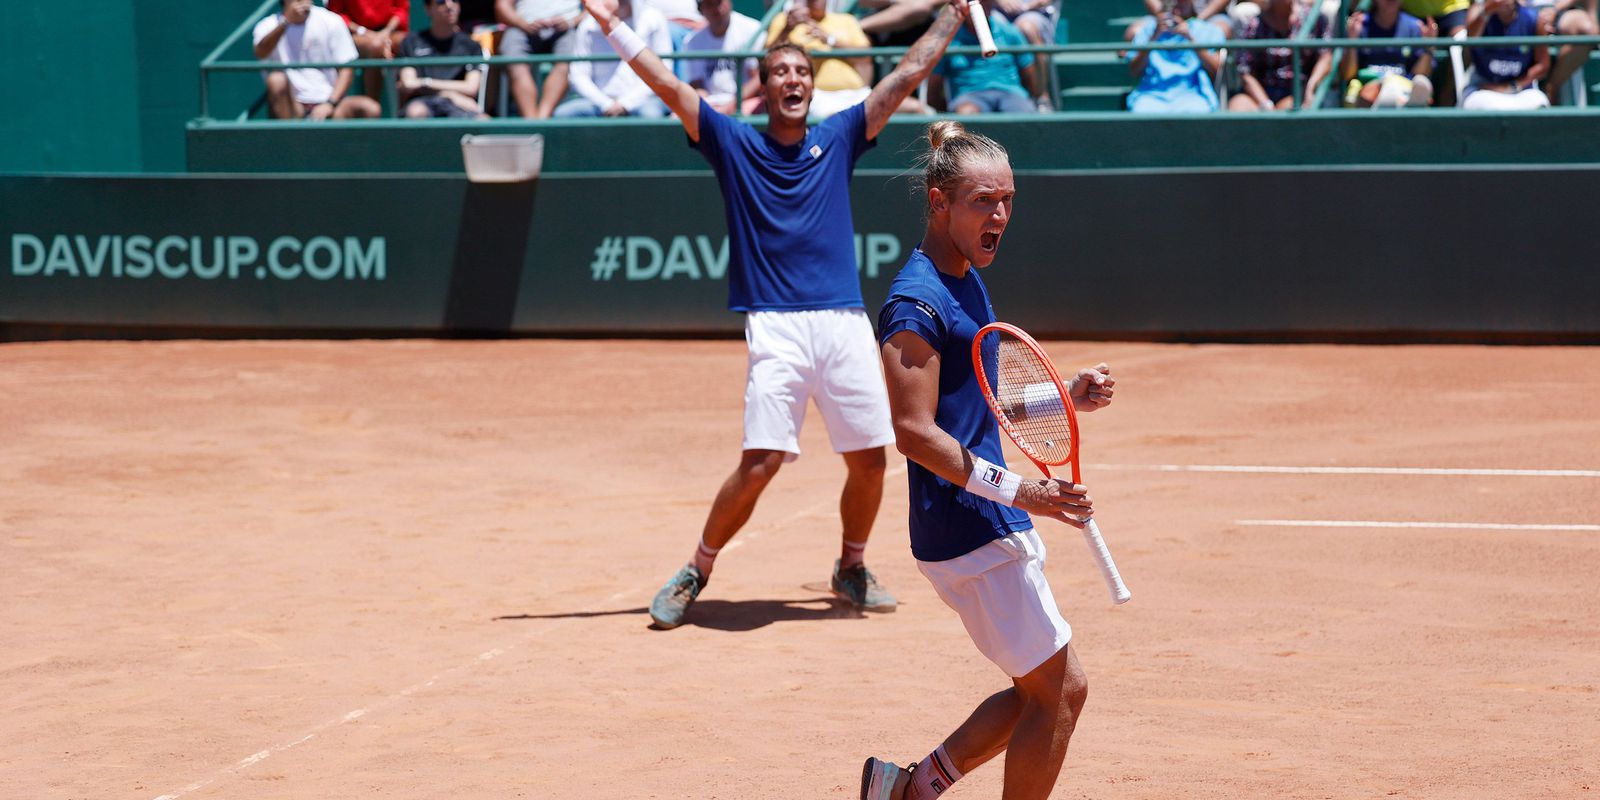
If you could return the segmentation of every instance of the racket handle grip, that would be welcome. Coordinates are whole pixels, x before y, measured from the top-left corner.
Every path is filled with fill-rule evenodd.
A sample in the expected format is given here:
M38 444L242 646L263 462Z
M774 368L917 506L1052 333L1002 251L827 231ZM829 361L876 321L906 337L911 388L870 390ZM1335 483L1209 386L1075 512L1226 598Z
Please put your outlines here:
M972 25L984 58L989 58L995 56L998 50L993 38L986 14L978 0L967 0L967 6Z
M1094 519L1090 518L1082 531L1086 542L1108 588L1114 605L1126 603L1131 597L1131 593L1123 581Z

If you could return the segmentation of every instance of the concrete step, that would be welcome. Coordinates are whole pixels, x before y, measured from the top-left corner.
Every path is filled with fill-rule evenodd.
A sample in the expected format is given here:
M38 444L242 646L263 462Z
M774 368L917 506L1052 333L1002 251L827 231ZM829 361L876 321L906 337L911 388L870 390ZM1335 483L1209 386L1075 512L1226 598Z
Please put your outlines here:
M1058 84L1061 88L1114 85L1131 81L1126 63L1113 52L1099 53L1057 53L1052 59L1052 65L1056 73Z
M1080 86L1061 90L1059 98L1059 110L1064 112L1083 111L1117 111L1125 109L1125 96L1129 90L1127 86Z

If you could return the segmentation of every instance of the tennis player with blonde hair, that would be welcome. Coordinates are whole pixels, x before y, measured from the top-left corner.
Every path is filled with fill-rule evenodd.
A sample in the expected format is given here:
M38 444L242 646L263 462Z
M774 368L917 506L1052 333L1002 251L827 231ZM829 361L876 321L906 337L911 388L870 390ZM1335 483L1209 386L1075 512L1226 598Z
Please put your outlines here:
M957 612L978 649L1012 678L1012 687L988 697L934 752L907 768L869 757L862 772L862 800L929 800L984 762L1006 751L1003 798L1044 800L1053 788L1087 692L1086 677L1070 644L1071 629L1060 613L1042 569L1046 550L1029 514L1083 527L1093 508L1085 486L1057 479L1027 480L1005 468L999 429L971 367L972 338L995 317L978 270L990 266L1012 214L1016 186L1005 149L951 120L930 125L924 175L928 218L923 241L897 276L879 318L879 336L898 449L907 457L911 498L910 538L918 567L947 605ZM1079 371L1067 387L1074 408L1090 412L1110 403L1114 383L1105 364Z
M781 44L768 49L758 68L769 115L764 134L713 109L691 86L680 80L615 14L617 0L583 0L616 51L680 119L691 145L710 162L723 193L729 237L729 309L745 313L749 361L745 399L744 440L740 462L716 495L694 555L656 595L649 610L656 628L676 628L708 580L717 554L749 518L761 494L782 464L799 456L798 437L808 401L814 398L829 430L832 445L844 458L848 473L840 502L844 542L830 585L836 594L867 611L892 611L898 603L864 566L864 550L881 501L886 446L895 439L872 333L857 275L848 184L857 159L872 147L893 112L934 67L965 17L965 5L955 0L865 100L810 128L807 118L814 88L812 59L802 48Z

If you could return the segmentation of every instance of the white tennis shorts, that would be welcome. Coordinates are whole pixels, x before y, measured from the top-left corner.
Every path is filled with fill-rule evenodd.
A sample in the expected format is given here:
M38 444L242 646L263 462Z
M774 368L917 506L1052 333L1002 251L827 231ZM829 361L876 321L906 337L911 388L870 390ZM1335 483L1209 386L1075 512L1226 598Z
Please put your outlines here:
M1069 643L1073 631L1060 612L1042 569L1046 556L1045 545L1034 529L1003 537L955 559L935 562L917 561L918 567L945 603L957 612L978 650L1013 678L1024 677Z
M800 454L799 437L809 399L814 399L827 427L834 451L842 453L889 445L895 441L880 360L871 323L863 309L853 308L797 311L766 311L746 313L745 326L749 357L745 398L744 448L787 452L786 461L793 461Z

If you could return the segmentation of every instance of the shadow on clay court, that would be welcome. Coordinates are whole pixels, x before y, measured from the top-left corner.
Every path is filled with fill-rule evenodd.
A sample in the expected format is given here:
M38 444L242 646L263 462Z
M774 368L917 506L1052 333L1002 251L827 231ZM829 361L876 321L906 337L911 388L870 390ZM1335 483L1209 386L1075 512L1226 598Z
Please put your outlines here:
M866 617L863 613L849 605L830 598L811 598L790 600L731 600L709 599L697 601L682 625L732 632L752 631L777 622L837 619L860 619ZM618 610L495 616L494 621L538 620L638 615L647 619L648 607Z

